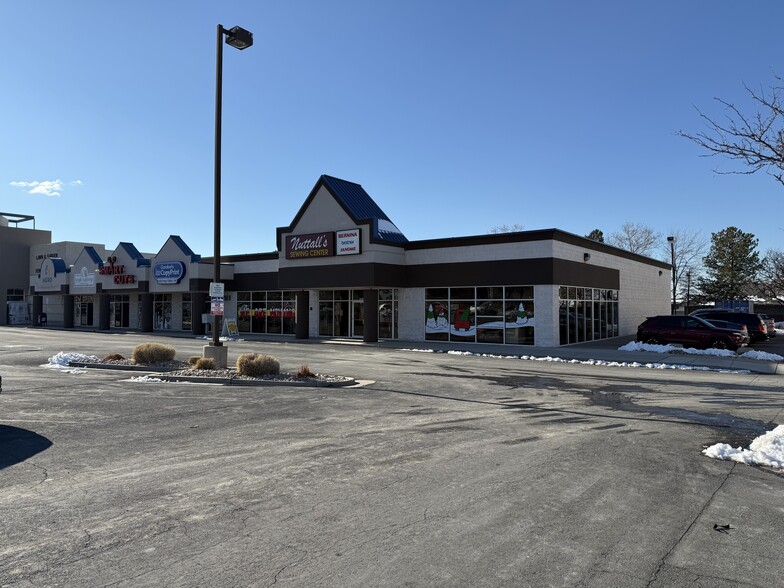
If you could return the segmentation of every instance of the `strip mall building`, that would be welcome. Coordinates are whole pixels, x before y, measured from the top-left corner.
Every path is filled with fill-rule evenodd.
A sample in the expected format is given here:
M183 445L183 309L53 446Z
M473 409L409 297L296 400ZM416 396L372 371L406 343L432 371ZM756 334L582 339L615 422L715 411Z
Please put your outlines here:
M302 338L342 337L374 342L382 339L484 343L547 347L632 334L646 316L670 313L670 265L555 229L410 242L359 184L322 175L289 226L277 228L278 252L222 257L221 280L225 285L224 318L235 322L240 335L249 334ZM213 273L212 260L195 254L179 236L171 235L156 254L141 254L131 242L121 242L112 252L97 244L67 242L30 245L30 291L33 321L45 315L48 326L105 330L184 331L201 336L211 322L209 288Z

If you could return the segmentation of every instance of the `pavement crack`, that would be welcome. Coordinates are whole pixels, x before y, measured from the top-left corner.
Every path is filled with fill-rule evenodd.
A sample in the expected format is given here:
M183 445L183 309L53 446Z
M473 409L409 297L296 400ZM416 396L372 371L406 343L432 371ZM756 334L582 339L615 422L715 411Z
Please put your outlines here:
M274 576L272 582L269 586L273 586L278 583L278 579L287 569L300 563L306 559L308 555L308 552L294 548L294 549L302 554L301 557L284 565L284 566L280 568Z
M713 501L716 495L723 487L734 471L738 463L733 463L729 470L720 483L685 530L670 548L667 552L659 561L646 586L649 588L654 584L666 561L700 519L708 507Z
M38 469L39 470L43 473L43 479L39 481L39 484L46 482L49 480L48 469L44 467L34 463L30 461L27 461L28 464L33 467Z

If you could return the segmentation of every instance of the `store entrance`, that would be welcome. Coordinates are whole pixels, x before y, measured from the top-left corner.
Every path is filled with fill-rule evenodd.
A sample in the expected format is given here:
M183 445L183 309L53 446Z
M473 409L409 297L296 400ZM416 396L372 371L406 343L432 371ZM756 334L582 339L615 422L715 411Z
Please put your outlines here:
M378 290L378 309L366 309L363 290L325 290L319 291L319 336L336 337L361 338L365 335L366 320L378 320L378 334L381 339L397 339L398 335L397 324L397 290L389 289Z
M319 291L319 336L345 337L361 337L363 332L362 291L350 290Z

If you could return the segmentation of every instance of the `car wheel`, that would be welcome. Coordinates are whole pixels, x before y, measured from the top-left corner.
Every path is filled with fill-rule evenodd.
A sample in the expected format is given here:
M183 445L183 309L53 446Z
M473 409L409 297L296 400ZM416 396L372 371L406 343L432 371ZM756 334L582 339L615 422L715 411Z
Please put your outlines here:
M662 342L659 337L653 336L649 336L645 341L645 343L655 345L660 345L663 343Z
M722 339L715 339L710 342L710 343L709 347L715 349L727 349L727 342Z

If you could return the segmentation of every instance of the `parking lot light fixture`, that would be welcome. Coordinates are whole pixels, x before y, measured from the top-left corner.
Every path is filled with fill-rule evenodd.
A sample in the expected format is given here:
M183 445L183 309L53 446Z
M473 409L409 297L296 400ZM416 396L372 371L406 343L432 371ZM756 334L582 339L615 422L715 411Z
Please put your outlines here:
M253 33L237 26L226 30L220 23L217 27L216 84L215 133L214 187L214 240L213 279L215 284L220 283L220 271L221 257L220 252L221 230L221 149L222 119L222 75L223 45L224 37L226 43L240 50L243 50L253 45ZM213 317L213 335L211 345L215 347L220 347L220 315L216 313Z

